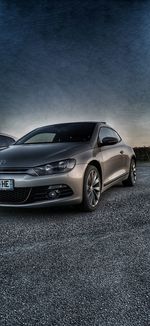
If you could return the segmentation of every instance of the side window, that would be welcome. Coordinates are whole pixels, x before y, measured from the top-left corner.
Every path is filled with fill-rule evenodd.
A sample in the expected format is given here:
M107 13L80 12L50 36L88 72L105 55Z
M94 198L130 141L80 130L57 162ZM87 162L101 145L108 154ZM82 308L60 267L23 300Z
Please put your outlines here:
M99 135L99 139L101 143L102 141L102 139L106 137L112 137L117 138L118 142L121 141L121 138L116 131L110 128L106 127L102 127L100 130Z

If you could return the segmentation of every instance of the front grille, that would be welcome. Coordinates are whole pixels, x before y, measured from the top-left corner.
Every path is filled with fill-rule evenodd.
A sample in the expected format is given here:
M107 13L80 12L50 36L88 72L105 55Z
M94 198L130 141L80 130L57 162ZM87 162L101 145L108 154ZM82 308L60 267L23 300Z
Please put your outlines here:
M73 193L72 189L69 186L65 185L54 185L50 186L45 186L29 188L16 188L12 191L4 190L5 191L0 191L0 203L3 204L3 203L10 204L15 204L32 203L40 201L51 200L67 197L72 195ZM56 191L57 195L54 199L49 196L50 191Z
M0 203L15 204L20 204L26 202L30 194L31 190L31 188L16 188L12 191L4 190L5 191L0 191Z

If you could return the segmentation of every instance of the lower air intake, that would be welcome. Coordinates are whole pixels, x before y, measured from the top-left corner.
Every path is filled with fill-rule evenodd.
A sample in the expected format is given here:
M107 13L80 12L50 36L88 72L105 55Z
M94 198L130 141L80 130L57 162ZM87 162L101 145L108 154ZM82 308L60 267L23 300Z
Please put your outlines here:
M31 188L16 188L12 191L4 190L5 191L0 191L0 203L15 204L20 204L26 202L30 194L31 190Z

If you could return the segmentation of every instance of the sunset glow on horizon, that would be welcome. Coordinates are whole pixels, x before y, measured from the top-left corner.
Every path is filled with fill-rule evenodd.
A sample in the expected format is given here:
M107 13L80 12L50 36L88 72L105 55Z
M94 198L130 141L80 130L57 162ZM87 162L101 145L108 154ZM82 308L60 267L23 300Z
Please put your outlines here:
M1 117L0 122L0 131L20 137L29 131L39 126L70 121L105 121L118 131L124 140L131 146L150 146L150 88L150 5L147 1L143 3L135 1L131 2L119 1L82 1L53 1L52 3L47 0L40 2L32 0L29 2L16 0L12 2L0 0L1 27L0 38L1 49L0 54L0 62L1 74L0 87L1 91L0 102Z

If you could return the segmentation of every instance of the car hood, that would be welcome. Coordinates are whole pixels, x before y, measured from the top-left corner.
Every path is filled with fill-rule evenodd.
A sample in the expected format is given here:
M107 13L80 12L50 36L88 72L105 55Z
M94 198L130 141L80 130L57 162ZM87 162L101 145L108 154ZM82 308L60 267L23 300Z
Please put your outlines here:
M76 143L53 143L51 144L35 144L13 145L7 148L2 149L0 152L0 168L2 169L12 167L17 168L22 167L26 168L27 167L32 167L42 165L49 163L54 162L58 160L63 160L68 158L72 158L79 153L85 152L86 150L90 149L90 145L86 143L82 144Z

